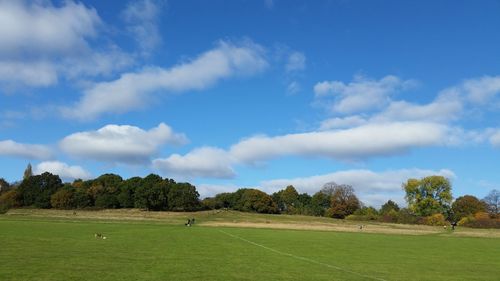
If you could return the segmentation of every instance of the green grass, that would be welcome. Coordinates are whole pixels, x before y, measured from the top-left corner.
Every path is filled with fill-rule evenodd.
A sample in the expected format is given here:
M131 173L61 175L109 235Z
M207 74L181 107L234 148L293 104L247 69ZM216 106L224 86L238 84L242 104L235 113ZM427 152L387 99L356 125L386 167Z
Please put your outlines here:
M500 238L475 238L434 235L397 235L316 231L205 227L201 226L187 227L157 222L76 220L45 218L21 218L0 216L0 280L375 280L365 276L389 280L500 280ZM109 239L103 240L93 238L96 232L103 233Z

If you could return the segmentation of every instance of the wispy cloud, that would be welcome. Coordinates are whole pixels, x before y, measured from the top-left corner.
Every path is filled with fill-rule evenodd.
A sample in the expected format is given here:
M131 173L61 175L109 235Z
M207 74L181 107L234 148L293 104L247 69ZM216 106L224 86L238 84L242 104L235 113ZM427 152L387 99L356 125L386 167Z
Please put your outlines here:
M161 10L166 6L166 2L159 0L138 0L140 1L129 2L126 8L122 13L122 16L127 25L127 29L136 41L140 48L142 55L148 56L152 51L162 43L162 38L158 26L159 18L161 14Z
M325 81L317 83L314 87L314 91L317 99L321 99L322 103L326 102L330 104L329 109L335 113L347 114L376 109L386 106L390 101L390 96L399 91L407 89L416 83L412 80L403 80L395 76L389 75L377 80L370 79L363 76L356 76L353 81L347 84L341 81Z
M23 158L30 159L50 159L52 156L52 150L48 146L35 144L31 144L19 143L12 140L5 140L0 142L0 156L6 156Z
M106 113L125 113L150 104L155 95L179 93L194 90L201 90L209 87L223 79L235 76L256 74L264 70L268 64L264 56L264 52L262 47L250 41L238 44L224 41L220 41L215 48L203 53L193 60L180 64L168 69L157 67L149 67L137 72L123 74L118 80L98 83L85 91L83 97L72 107L62 109L64 116L83 120L95 118Z

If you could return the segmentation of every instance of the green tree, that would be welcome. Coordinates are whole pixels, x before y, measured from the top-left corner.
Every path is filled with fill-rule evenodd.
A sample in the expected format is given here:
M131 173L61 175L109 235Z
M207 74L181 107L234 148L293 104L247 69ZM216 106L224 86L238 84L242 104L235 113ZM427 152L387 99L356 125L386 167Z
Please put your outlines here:
M13 208L18 207L21 205L20 203L18 191L15 189L11 189L11 190L4 192L0 195L0 214L7 212L10 208Z
M120 187L120 192L117 197L120 207L125 208L133 208L134 206L135 198L134 200L135 194L135 192L138 186L142 185L141 184L142 179L139 177L134 177L132 178L131 178L121 182Z
M168 210L168 204L167 197L170 185L175 182L166 180L165 181L159 176L155 174L151 174L141 180L140 185L136 188L134 198L135 202L134 204L136 208L140 208L150 210Z
M203 209L209 210L220 209L220 206L219 206L217 201L215 197L208 197L201 200L201 205Z
M277 192L272 195L272 197L274 201L277 205L280 212L289 214L293 214L297 213L297 208L301 206L298 205L300 204L299 199L299 194L296 190L291 184L284 189Z
M331 202L330 197L331 199L331 195L329 195L321 191L319 191L312 196L311 201L310 208L313 215L318 216L324 216L326 211L330 206Z
M177 211L194 211L200 209L201 205L199 199L199 194L196 190L195 186L188 183L175 183L170 186L168 193L168 205L170 210Z
M73 196L74 204L76 208L81 209L86 208L92 206L92 202L93 202L84 186L75 187Z
M241 211L249 212L268 213L277 213L278 209L275 203L272 199L272 197L265 193L257 189L245 189L244 193L242 194L241 201L242 204Z
M458 222L462 218L472 215L476 214L478 212L485 212L487 208L486 204L475 197L470 195L466 195L457 198L452 205L452 214L453 214L451 219Z
M0 178L0 194L5 192L9 190L10 189L10 185L4 178Z
M330 199L330 208L326 211L327 216L335 218L343 219L347 216L352 214L362 206L359 200L356 196L352 187L348 185L334 185L328 188L331 188L332 192Z
M74 198L74 191L72 187L68 187L66 186L60 189L51 196L51 204L53 208L60 209L72 209L76 207L75 201Z
M114 174L104 174L93 180L93 184L96 185L101 185L105 189L107 193L111 193L113 194L119 192L119 188L121 183L123 180L121 176Z
M223 208L234 208L235 202L235 197L233 193L225 192L227 193L220 193L215 196L215 207L216 209Z
M403 188L406 193L405 199L407 200L410 209L419 216L430 216L439 213L444 214L449 211L451 202L452 201L451 186L449 180L442 176L429 176L421 179L410 179L405 183L403 184Z
M382 215L389 213L392 209L393 210L397 212L400 210L399 206L394 201L390 200L389 200L384 204L382 205L380 211L378 212Z
M32 167L30 163L29 163L26 168L23 175L23 180L25 180L32 176L33 176Z
M379 215L379 212L375 209L376 208L363 206L359 209L358 209L351 215L346 218L350 219L361 220L367 221L365 220L374 220L378 219Z
M245 188L241 188L236 191L237 192L231 193L225 198L228 200L229 208L231 208L235 210L245 211L244 208L244 199L243 197L246 192L251 189Z
M303 193L298 196L298 198L299 206L295 209L297 209L299 214L307 215L311 215L313 214L311 208L312 198L309 194L305 193Z
M24 180L23 181L18 188L19 193L21 202L24 206L34 206L40 208L50 208L51 206L50 201L51 197L57 190L63 186L60 178L56 175L54 175L48 172L46 172L40 175L32 176Z
M109 209L118 208L119 204L117 197L115 194L104 192L106 193L99 194L96 199L95 202L95 207L103 209Z

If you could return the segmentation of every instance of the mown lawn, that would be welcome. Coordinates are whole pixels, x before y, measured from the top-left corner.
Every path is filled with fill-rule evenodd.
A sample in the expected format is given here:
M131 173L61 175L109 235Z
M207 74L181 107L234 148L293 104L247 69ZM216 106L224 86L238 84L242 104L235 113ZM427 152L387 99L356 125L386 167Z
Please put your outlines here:
M0 217L0 280L500 280L500 239L456 237L437 235L398 235L290 230L204 227L200 226L188 227L153 222L107 221ZM93 238L97 231L108 237L104 240Z

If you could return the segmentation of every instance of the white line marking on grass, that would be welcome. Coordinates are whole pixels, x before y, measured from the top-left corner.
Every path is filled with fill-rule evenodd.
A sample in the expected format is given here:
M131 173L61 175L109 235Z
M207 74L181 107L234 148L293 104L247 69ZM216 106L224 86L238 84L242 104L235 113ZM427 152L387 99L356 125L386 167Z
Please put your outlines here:
M319 265L334 269L336 270L345 272L362 277L374 280L383 281L388 281L385 279L379 278L366 275L346 269L336 266L324 263L308 258L295 255L277 250L257 243L238 236L233 234L231 234L222 230L219 230L219 232L223 233L231 237L248 243L253 245L273 252L282 255L294 258L298 260L300 260Z

